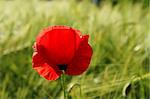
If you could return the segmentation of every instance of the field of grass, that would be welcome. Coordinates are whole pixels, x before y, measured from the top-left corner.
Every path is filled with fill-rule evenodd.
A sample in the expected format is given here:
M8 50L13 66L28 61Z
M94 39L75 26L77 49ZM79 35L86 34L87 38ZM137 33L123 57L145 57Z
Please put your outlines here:
M32 69L32 55L33 51L32 46L35 40L36 36L42 28L49 26L56 25L66 25L80 30L84 34L90 34L90 43L93 49L93 54L91 63L89 69L83 74L79 76L67 76L66 81L69 92L69 99L81 99L80 92L80 87L82 91L82 99L150 99L150 30L150 9L147 7L143 7L144 3L140 2L132 4L129 0L121 0L125 2L120 2L114 6L109 2L104 2L98 7L91 3L87 0L80 2L75 2L74 0L62 1L38 1L34 0L30 1L29 0L25 1L18 0L12 1L5 1L1 0L0 3L0 99L63 99L63 92L60 83L60 79L53 81L48 81L38 75L36 71ZM126 97L122 95L126 93Z

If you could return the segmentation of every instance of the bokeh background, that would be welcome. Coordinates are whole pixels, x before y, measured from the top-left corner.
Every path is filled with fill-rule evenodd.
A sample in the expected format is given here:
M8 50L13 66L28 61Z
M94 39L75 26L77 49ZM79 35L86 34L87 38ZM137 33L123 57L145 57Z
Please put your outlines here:
M63 99L63 94L60 83L60 79L53 81L48 81L38 75L36 71L32 69L32 55L33 51L32 46L39 31L45 27L55 25L65 25L70 26L79 30L84 34L89 34L90 38L89 42L93 49L93 54L91 63L89 69L83 74L79 76L66 76L67 90L69 90L69 99L81 99L80 92L80 88L82 91L82 99L150 99L150 29L150 0L46 0L0 0L0 99Z

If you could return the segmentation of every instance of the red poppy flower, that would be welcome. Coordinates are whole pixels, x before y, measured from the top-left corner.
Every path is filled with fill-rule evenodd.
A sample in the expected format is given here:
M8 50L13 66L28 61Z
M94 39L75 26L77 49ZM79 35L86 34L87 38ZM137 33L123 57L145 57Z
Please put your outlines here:
M37 36L36 41L33 47L34 48L34 52L32 58L33 68L42 76L48 80L55 80L62 74L62 70L64 70L65 74L70 75L79 75L85 71L88 67L89 66L92 54L92 49L88 43L88 39L89 37L88 35L82 36L80 31L67 26L53 26L45 29Z

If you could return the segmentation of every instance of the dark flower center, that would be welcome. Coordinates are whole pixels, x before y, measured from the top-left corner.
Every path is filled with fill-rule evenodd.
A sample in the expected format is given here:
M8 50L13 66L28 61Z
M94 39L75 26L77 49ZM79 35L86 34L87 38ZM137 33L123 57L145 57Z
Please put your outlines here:
M60 70L64 70L65 72L67 68L67 64L59 64L57 65L59 69Z

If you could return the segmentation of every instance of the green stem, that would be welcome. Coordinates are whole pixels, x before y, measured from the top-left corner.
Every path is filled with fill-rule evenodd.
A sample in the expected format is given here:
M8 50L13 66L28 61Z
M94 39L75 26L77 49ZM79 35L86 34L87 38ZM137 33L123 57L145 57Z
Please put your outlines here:
M81 85L79 86L80 90L80 98L82 99L82 92Z
M64 94L64 99L67 99L66 86L65 82L65 78L64 71L62 71L63 73L61 77L61 84Z

